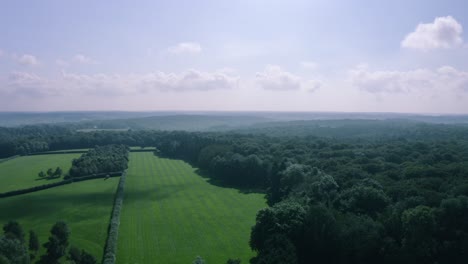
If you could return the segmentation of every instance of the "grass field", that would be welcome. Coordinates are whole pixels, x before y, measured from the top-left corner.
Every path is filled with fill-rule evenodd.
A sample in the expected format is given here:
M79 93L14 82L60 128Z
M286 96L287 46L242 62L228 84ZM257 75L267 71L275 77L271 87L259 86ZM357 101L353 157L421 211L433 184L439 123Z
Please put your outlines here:
M243 194L234 189L217 187L208 183L194 172L194 168L182 161L157 158L151 153L131 153L130 164L125 189L125 195L120 227L117 260L118 264L153 263L175 264L191 263L197 255L202 256L208 264L225 263L228 258L241 258L243 263L248 263L248 259L254 255L248 244L251 226L255 223L256 212L266 206L262 194Z
M107 180L99 179L75 183L32 193L0 199L0 223L2 227L8 220L17 220L22 226L26 233L31 229L37 232L41 245L47 241L51 227L56 221L61 220L66 221L71 230L71 245L84 249L97 257L98 262L101 261L103 250L107 236L107 230L113 204L114 195L119 179L120 178L116 177ZM42 248L41 255L44 251Z
M19 157L0 163L0 193L10 191L27 188L39 185L61 181L63 178L51 179L39 179L38 174L42 169L45 173L48 168L61 167L64 173L68 172L71 166L71 163L74 158L78 158L80 154L59 154L55 155L40 155Z

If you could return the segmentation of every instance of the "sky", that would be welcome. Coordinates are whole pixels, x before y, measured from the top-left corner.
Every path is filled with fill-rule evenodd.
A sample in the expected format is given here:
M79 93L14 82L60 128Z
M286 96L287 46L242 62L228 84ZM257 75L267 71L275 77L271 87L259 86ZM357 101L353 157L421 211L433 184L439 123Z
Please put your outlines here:
M153 111L161 110L232 111L308 111L437 113L468 114L468 38L465 31L468 27L468 1L434 0L393 1L339 0L250 0L124 1L0 0L0 111L59 111L92 110Z

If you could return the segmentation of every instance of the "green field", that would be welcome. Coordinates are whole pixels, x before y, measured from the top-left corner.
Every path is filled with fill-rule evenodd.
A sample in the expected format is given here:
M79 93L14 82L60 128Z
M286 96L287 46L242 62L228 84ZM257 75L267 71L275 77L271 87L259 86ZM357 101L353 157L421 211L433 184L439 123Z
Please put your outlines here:
M42 169L45 173L48 168L61 167L64 173L68 172L71 166L72 160L79 157L81 154L57 154L55 155L40 155L19 157L0 163L0 193L10 191L27 188L50 183L61 181L63 178L51 179L40 179L37 175Z
M158 158L151 153L131 153L130 164L126 182L124 203L120 223L119 240L117 262L121 264L148 263L174 263L179 264L192 262L198 254L202 256L208 264L225 263L228 258L241 258L243 263L248 263L248 259L254 255L248 244L251 228L254 224L257 211L266 205L262 194L241 194L238 190L218 187L207 183L205 179L197 175L194 168L182 161Z
M107 236L107 230L113 204L114 195L119 179L118 177L105 180L101 179L92 180L70 184L32 193L0 199L0 224L3 226L8 220L16 220L21 224L26 233L31 229L37 232L41 244L46 243L51 227L56 221L63 220L68 224L71 230L71 245L84 249L94 255L100 261L102 257L104 247Z

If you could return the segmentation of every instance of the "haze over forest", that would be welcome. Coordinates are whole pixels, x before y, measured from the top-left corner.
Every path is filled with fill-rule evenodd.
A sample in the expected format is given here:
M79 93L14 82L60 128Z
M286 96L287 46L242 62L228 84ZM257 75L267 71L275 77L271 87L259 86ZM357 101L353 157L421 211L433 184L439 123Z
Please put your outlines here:
M443 113L468 113L468 46L464 30L468 27L466 1L363 1L268 1L264 0L220 1L66 1L21 1L1 1L0 10L0 111L79 111L84 110L165 111L321 111L354 112Z

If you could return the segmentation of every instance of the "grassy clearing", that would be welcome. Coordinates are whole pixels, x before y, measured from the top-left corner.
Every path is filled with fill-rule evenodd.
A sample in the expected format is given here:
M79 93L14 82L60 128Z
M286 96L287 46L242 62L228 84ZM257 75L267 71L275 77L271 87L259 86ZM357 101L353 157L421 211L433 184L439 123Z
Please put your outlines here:
M45 173L48 168L61 167L65 174L71 168L71 163L74 158L78 158L80 154L58 154L56 155L41 155L20 157L0 163L0 192L4 192L28 188L40 185L57 182L62 180L62 178L50 179L40 179L37 175L42 169Z
M124 203L121 220L117 258L117 262L121 264L148 263L181 263L191 263L197 255L202 256L208 264L225 263L228 258L241 258L243 263L248 263L248 259L254 255L248 244L251 226L255 223L256 211L266 206L262 194L243 194L234 189L217 187L208 183L194 172L194 168L182 161L157 158L151 153L131 153L130 164L126 182Z
M102 257L104 247L107 234L107 229L112 208L114 195L119 179L120 178L116 177L107 180L99 179L75 183L33 193L0 199L0 224L3 226L8 220L16 220L21 224L26 232L31 229L37 232L41 245L47 241L51 227L56 221L61 220L66 221L71 230L71 245L84 249L94 255L100 261ZM40 254L44 253L43 249Z

